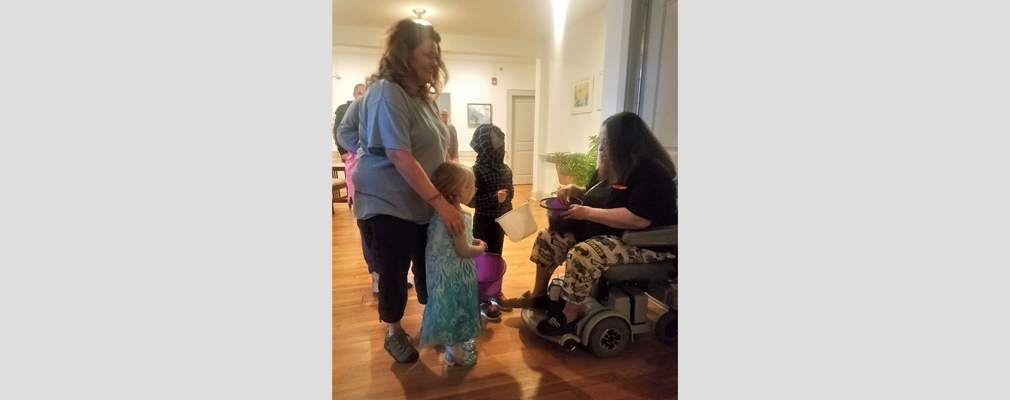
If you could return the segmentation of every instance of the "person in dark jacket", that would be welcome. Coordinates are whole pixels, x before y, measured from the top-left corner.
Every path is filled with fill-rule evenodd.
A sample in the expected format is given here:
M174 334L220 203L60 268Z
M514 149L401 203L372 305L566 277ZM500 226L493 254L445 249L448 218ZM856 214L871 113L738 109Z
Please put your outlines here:
M495 219L512 210L511 201L514 195L514 188L512 182L512 170L504 163L505 151L504 140L506 135L498 126L491 124L482 124L474 132L470 145L477 154L473 169L476 179L476 193L468 206L474 208L473 229L474 238L482 239L487 244L489 253L501 255L505 232ZM503 305L506 299L500 291L490 299L482 299L480 307L482 315L489 320L495 321L500 319L501 314L498 309L509 311L513 308Z
M348 108L352 101L347 101L346 103L341 105L336 109L334 118L333 129L334 140L336 144L342 161L346 163L349 156L353 155L353 153L349 153L345 148L343 148L337 140L337 134L338 128ZM366 89L366 85L360 83L355 85L352 93L353 99L357 99L364 95ZM351 187L350 178L347 179L349 191L350 192ZM345 172L350 173L350 167Z

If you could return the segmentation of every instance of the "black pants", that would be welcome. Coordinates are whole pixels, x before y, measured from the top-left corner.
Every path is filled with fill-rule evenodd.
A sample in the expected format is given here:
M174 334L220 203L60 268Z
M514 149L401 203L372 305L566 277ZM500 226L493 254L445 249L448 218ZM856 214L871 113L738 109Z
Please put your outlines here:
M479 214L474 216L473 221L473 235L475 239L480 239L488 244L488 248L487 253L502 254L503 243L505 234L503 228L496 222L494 217Z
M367 267L369 274L376 272L372 267L372 263L369 259L369 253L368 248L365 244L363 235L361 238L361 244L363 255L363 257L366 262ZM359 231L360 233L360 226Z
M407 272L413 260L414 286L419 298L427 298L425 266L425 250L427 239L427 224L421 225L387 215L377 215L357 222L367 256L366 261L371 269L379 274L379 302L378 306L380 321L388 323L396 323L402 319L407 300Z

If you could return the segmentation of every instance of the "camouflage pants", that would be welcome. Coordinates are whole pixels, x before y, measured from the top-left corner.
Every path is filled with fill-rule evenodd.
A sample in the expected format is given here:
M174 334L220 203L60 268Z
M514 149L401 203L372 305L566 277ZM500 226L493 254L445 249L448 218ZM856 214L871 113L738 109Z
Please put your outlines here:
M675 257L670 253L662 253L627 245L620 238L613 236L596 236L577 243L572 233L559 234L545 228L540 230L534 244L530 260L540 267L549 271L564 263L565 267L564 282L562 288L562 297L570 303L581 304L589 294L592 287L604 272L612 266L626 264L651 263Z

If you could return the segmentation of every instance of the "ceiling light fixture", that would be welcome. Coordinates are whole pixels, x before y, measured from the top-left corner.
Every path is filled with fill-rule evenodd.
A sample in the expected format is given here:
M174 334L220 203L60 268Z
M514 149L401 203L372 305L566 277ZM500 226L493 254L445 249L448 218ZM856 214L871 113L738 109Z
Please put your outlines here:
M423 25L432 25L427 21L423 19L422 20L422 15L426 13L426 9L416 8L411 11L418 17L413 21L416 23Z

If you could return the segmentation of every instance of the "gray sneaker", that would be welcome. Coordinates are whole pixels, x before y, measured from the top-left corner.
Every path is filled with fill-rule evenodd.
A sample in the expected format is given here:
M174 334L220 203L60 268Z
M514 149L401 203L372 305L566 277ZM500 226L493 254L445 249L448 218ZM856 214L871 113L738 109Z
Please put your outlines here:
M417 361L419 356L418 352L411 343L412 339L404 330L400 330L391 336L387 334L385 338L384 348L390 353L397 362L404 363L411 363Z

